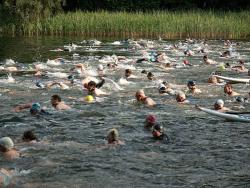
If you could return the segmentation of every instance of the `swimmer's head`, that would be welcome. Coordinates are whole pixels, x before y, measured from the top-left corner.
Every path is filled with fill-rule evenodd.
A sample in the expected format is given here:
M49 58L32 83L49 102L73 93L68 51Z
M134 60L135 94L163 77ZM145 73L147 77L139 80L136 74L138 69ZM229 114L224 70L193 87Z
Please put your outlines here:
M37 140L37 138L31 130L27 131L26 130L23 134L23 138L22 136L23 141L28 142L32 141Z
M70 80L72 84L73 83L75 78L75 76L73 75L69 75L68 78L69 82Z
M178 92L180 93L177 93L176 97L176 101L179 102L184 102L186 99L186 95L182 92Z
M60 96L58 95L53 95L51 98L51 104L54 108L55 107L62 101Z
M147 71L146 70L142 70L141 73L143 74L147 74Z
M152 80L154 76L152 72L148 72L147 77L149 80Z
M245 102L245 99L243 97L239 96L235 98L236 100L236 102L243 103Z
M184 60L183 62L186 66L187 65L189 64L188 60Z
M41 110L41 105L38 103L33 103L30 109L31 116L32 115L37 115Z
M104 69L103 65L99 64L97 68L98 71L103 71Z
M208 60L208 56L206 55L204 55L203 58L204 61L207 61Z
M132 75L132 70L130 69L125 69L125 77L128 77Z
M91 81L89 82L87 87L89 91L91 91L95 90L96 86L96 83L93 81Z
M222 99L218 99L215 103L214 105L214 109L217 110L219 110L223 108L224 106L224 101Z
M146 126L150 126L151 128L156 122L156 116L154 115L150 115L152 114L146 116L146 123L145 121Z
M14 146L14 144L11 138L9 137L2 137L0 140L0 145L1 149L7 151L5 150L9 150L13 148Z
M92 95L88 95L85 97L85 101L90 103L93 102L94 98Z
M119 134L117 129L113 128L114 129L109 130L107 137L108 143L111 143L109 144L119 141Z
M191 80L189 82L188 80L187 87L190 89L195 89L196 88L196 84L195 81Z
M145 94L143 90L141 89L142 90L138 90L135 95L135 96L138 102L139 101L143 100L144 97L145 99Z
M153 129L152 134L154 138L157 138L161 137L164 131L163 129L163 125L162 127L161 125L157 123L157 124L154 125Z
M164 84L160 84L159 88L158 89L160 94L166 93L166 86Z

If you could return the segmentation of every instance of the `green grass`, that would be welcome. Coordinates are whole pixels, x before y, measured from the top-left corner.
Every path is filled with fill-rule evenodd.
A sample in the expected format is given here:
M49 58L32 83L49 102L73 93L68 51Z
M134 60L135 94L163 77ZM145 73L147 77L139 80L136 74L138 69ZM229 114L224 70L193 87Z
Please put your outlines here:
M144 13L131 13L121 12L113 13L102 11L104 12L80 12L59 14L53 17L42 19L34 23L29 23L18 29L14 24L4 25L0 26L0 32L10 34L33 35L78 35L119 37L157 37L161 36L162 38L173 39L189 37L214 39L218 38L237 39L245 39L250 38L250 11L234 12L195 11L160 12Z

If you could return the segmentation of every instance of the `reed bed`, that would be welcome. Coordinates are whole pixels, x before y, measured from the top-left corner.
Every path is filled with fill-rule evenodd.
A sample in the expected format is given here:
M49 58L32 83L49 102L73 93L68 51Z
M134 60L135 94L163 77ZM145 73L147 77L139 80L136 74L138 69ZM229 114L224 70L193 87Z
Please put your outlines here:
M31 35L77 35L110 37L161 37L167 39L176 39L188 37L198 38L219 39L217 38L238 39L250 39L250 11L232 12L197 11L158 12L143 13L141 12L134 13L120 12L108 12L104 11L96 12L82 12L77 12L63 13L55 16L39 20L33 23L28 23L20 28L16 28L15 24L4 25L0 26L0 32L12 34Z

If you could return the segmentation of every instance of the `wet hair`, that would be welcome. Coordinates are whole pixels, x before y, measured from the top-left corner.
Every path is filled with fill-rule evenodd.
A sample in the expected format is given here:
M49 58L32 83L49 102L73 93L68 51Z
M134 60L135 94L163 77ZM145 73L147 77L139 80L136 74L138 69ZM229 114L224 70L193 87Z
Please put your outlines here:
M148 72L147 77L153 77L154 76L152 72Z
M146 70L142 70L141 73L143 74L147 74L147 71Z
M130 69L125 69L125 76L128 77L132 74L132 70Z
M108 136L106 137L112 142L120 140L119 139L119 134L117 130L117 129L114 128L112 129L108 132Z
M195 81L191 80L189 81L188 81L187 85L190 86L195 86L196 85Z
M96 83L94 81L90 81L88 84L88 86L95 86L96 88Z
M25 131L23 134L23 135L22 139L25 140L31 141L35 140L39 140L37 138L31 130L27 130L29 131Z
M130 69L125 69L125 73L132 73L132 70Z
M54 95L50 98L54 100L59 100L57 101L61 102L61 97L58 95Z
M243 60L239 60L239 62L242 66L245 62Z
M229 68L230 67L230 63L228 61L225 65L226 68Z
M209 56L205 55L203 56L203 60L208 59L208 57Z

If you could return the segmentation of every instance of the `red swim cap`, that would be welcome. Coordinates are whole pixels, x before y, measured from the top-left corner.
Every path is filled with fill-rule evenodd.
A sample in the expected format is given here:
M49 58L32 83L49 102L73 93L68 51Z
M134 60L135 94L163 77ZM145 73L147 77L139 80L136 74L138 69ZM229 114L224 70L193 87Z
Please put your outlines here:
M155 122L156 124L156 116L152 115L147 115L146 120L146 122L154 124Z
M186 65L190 63L186 60L185 60L182 62Z

